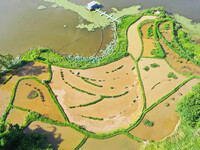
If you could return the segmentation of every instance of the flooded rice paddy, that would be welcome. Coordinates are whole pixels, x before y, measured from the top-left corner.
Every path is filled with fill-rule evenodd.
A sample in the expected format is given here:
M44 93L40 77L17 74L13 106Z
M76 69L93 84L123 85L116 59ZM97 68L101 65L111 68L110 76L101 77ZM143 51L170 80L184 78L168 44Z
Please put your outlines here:
M52 66L53 76L50 85L53 91L57 96L59 102L63 108L68 117L70 121L83 126L88 130L98 133L103 133L121 128L125 128L129 126L132 122L136 121L140 114L142 110L143 106L143 99L141 95L141 91L138 78L137 76L136 69L133 69L134 65L134 61L133 61L130 56L122 59L118 61L101 67L90 69L81 70L73 69L68 69L57 67ZM85 93L72 88L64 82L68 82L70 85L91 93L95 95L89 95ZM102 85L102 87L98 87L88 83L84 81L81 77L85 77L91 82L97 84ZM110 98L106 97L97 102L94 101L101 99L102 95L107 96L111 96ZM64 80L62 80L60 72L61 68L62 69ZM97 118L101 119L100 120L88 118L82 116ZM111 97L115 95L121 95L116 97ZM86 105L80 108L79 105ZM75 75L78 71L79 76ZM87 105L88 103L92 103L96 103ZM75 106L75 108L71 108L71 106ZM126 91L127 93L123 95Z
M43 85L32 79L23 79L25 80L20 81L17 88L16 93L14 100L13 105L16 106L23 108L29 109L29 110L37 112L45 117L49 118L56 121L65 122L65 121L60 112L49 93L48 89ZM30 97L30 93L34 90L37 96Z
M199 79L193 79L187 83L176 92L169 97L161 103L159 104L149 112L147 113L141 123L135 128L131 131L129 132L136 137L146 140L159 141L166 137L167 136L171 135L176 127L176 126L179 121L179 117L175 110L177 102L186 94L189 93L190 89L196 84L200 81ZM154 126L150 127L146 125L144 125L143 121L147 119L153 122L154 122ZM169 106L165 106L168 102Z
M81 150L111 150L111 149L118 150L123 150L121 149L130 150L138 150L139 148L142 144L143 143L140 143L134 140L129 138L128 136L124 135L117 135L117 136L106 139L104 139L102 140L89 138L86 142L80 149Z
M28 114L28 112L17 109L14 109L14 108L10 110L8 115L6 119L6 122L8 122L14 125L17 124L21 126L24 122L25 120L25 118Z
M157 17L155 16L144 16L141 18L135 23L129 27L127 35L128 41L128 49L127 51L131 53L136 60L137 60L141 53L142 47L141 39L140 38L137 28L140 23L147 19L154 19Z
M141 75L142 81L143 81L144 89L146 97L146 103L147 107L148 107L162 97L168 93L172 90L182 82L187 79L187 78L177 73L172 69L169 66L165 61L160 59L146 58L142 58L139 62L139 67ZM168 75L171 71L172 72L178 77L177 79L169 78L168 79ZM152 64L155 63L159 65L159 67L153 68L150 65ZM147 71L144 68L147 66L151 68Z
M151 54L152 49L156 49L155 44L154 46L155 40L153 36L152 36L149 38L148 39L147 31L150 26L152 26L152 30L154 26L153 27L154 23L146 23L148 24L144 24L141 28L141 30L140 30L142 34L143 48L143 52L142 56L146 56L150 57L155 56Z
M52 125L46 123L38 122L40 121L36 121L32 123L25 129L24 133L30 133L34 131L36 131L47 136L47 141L51 144L54 149L63 150L73 150L81 141L84 137L84 135L73 129L69 127L64 127Z

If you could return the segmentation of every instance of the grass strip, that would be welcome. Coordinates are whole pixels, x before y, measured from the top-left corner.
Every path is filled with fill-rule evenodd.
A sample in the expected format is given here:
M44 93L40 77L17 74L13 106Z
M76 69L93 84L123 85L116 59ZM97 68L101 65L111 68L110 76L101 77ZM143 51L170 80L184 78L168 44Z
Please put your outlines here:
M85 136L80 143L76 146L74 150L79 150L83 145L84 143L85 145L86 140L87 142L88 136L86 134Z
M14 75L14 74L11 75L7 78L9 79L6 79L3 83L4 86Z
M130 138L138 142L143 142L144 140L136 137L129 133L130 132L125 132L124 134L128 136Z
M23 108L16 106L12 105L11 108L13 108L18 109L23 111L30 112L31 110L24 108Z
M101 121L105 119L101 118L100 118L88 116L81 115L81 117L90 119L94 120L98 120Z
M69 106L69 108L74 109L72 108L84 107L92 105L100 102L105 98L116 98L127 94L129 91L127 91L122 94L111 96L100 95L100 98L92 102L84 104L81 104L77 106Z

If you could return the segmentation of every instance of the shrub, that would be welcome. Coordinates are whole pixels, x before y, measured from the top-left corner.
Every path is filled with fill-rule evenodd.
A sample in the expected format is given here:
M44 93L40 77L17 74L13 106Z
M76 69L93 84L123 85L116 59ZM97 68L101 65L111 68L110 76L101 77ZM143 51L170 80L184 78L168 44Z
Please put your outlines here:
M155 63L151 64L150 64L152 68L160 67L160 65Z
M168 78L172 78L177 79L179 78L172 72L171 71L168 75Z
M144 123L146 126L150 126L150 127L154 126L154 122L150 121L146 119L145 118Z
M151 38L149 37L153 36L153 28L152 30L153 25L152 24L149 28L148 26L147 33L147 38Z
M163 29L168 30L170 29L170 27L169 23L165 23L163 26Z
M170 104L169 103L165 103L165 104L167 108Z
M143 69L146 71L149 71L150 67L149 66L145 66Z

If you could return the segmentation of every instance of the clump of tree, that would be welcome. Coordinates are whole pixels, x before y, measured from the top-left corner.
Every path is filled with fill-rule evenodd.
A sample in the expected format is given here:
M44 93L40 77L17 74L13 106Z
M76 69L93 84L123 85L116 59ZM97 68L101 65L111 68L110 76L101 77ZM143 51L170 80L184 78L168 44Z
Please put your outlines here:
M168 73L168 78L172 78L177 79L179 78L172 72L169 72L171 73Z
M143 122L146 126L150 126L150 127L154 126L154 122L150 121L147 119L146 118Z
M0 53L0 73L12 68L13 66L17 65L17 64L19 61L19 57L14 58L11 54L1 55Z
M2 122L0 124L0 149L9 150L31 150L41 149L46 150L54 150L50 147L51 145L47 143L46 138L47 137L43 134L39 134L38 132L33 132L29 134L27 134L23 133L23 130L17 124L15 125L9 124L9 127L6 126L8 125Z
M192 87L192 88L191 92L186 95L179 101L177 105L176 110L177 111L181 118L184 123L189 125L193 127L197 126L198 128L200 125L200 81L199 83Z
M148 27L147 32L147 38L149 38L153 36L153 28L152 30L153 25L152 25Z

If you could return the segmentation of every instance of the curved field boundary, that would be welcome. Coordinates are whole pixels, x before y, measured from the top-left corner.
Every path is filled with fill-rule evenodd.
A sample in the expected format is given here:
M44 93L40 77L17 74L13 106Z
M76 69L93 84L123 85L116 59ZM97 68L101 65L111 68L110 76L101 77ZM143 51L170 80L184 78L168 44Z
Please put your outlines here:
M142 16L140 19L129 27L128 31L127 35L128 33L127 39L128 37L128 52L132 54L132 55L137 61L140 57L142 49L142 44L143 46L140 36L140 32L138 32L138 28L139 24L145 20L154 19L157 17L155 16ZM132 37L133 36L135 37Z
M129 91L127 91L123 93L118 95L110 96L100 95L100 98L99 99L89 103L85 104L81 104L77 106L69 106L69 108L73 108L84 107L92 105L102 101L104 98L116 98L127 94Z
M85 136L80 143L76 146L74 150L79 150L87 140L88 138L89 137Z
M10 101L7 108L6 109L6 110L1 119L1 121L5 121L6 118L9 111L13 105L12 105L14 101L17 89L19 82L25 79L32 79L43 85L45 85L46 89L47 88L50 95L52 99L56 105L60 112L66 122L69 122L67 117L62 108L58 102L50 87L46 84L44 84L38 79L34 77L23 77L19 79L15 85L12 91L12 92L11 96Z
M178 43L174 35L175 34L174 31L174 21L173 23L172 19L166 19L162 20L156 21L157 28L161 23L168 21L171 23L172 31L172 42L174 42L174 44L180 49L178 50L176 49L173 44L166 40L160 32L158 27L157 30L157 32L159 37L163 40L164 43L168 46L176 53L180 56L186 59L188 59L195 64L195 65L200 66L200 63L194 59L190 57L187 53Z

